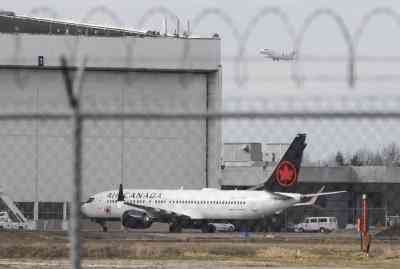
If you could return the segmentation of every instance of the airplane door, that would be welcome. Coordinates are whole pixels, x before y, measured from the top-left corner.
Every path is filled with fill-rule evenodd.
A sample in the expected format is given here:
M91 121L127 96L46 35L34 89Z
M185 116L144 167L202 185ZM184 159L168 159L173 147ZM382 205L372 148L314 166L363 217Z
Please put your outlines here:
M259 211L259 209L257 205L256 201L252 200L254 201L251 200L249 202L248 200L249 208L251 213L258 213Z

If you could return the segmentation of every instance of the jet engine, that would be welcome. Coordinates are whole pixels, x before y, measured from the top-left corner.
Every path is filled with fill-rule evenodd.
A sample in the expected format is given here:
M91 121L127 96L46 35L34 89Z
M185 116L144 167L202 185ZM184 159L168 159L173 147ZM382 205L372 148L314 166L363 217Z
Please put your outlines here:
M143 212L132 210L125 212L122 217L122 225L125 227L133 229L144 229L149 228L152 224L152 220L150 216L149 216L144 212Z

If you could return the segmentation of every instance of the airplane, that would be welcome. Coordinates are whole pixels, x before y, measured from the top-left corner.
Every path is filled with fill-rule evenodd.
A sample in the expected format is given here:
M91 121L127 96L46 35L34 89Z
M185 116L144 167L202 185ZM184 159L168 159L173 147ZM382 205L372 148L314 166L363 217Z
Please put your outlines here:
M297 184L303 151L306 146L305 141L306 134L298 134L266 182L247 190L223 190L211 188L205 188L198 190L175 189L171 190L157 189L124 189L121 183L118 190L105 191L91 196L81 207L82 213L102 226L104 232L107 231L106 221L120 221L125 228L138 229L145 229L150 227L154 222L169 223L169 232L181 232L183 228L200 229L204 232L213 232L210 228L210 223L222 221L231 221L260 219L266 216L281 212L285 209L294 206L304 206L313 205L319 196L338 194L346 191L322 192L323 188L316 193L306 194L287 192L272 192L271 188L280 188L284 190Z
M268 58L270 58L274 61L284 60L286 61L290 61L295 60L296 52L294 51L288 54L282 53L280 54L270 49L262 49L259 53Z

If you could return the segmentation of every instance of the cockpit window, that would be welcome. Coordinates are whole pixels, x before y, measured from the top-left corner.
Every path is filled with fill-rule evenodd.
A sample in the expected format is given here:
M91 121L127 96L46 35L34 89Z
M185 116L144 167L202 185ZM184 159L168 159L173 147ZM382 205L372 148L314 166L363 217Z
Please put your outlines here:
M86 202L86 203L90 203L94 201L94 197L90 197Z

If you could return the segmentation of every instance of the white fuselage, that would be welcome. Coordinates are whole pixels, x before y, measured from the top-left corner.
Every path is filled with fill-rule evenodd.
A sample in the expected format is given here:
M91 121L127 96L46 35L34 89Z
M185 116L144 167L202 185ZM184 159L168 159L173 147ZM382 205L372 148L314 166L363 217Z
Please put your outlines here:
M125 202L132 205L128 205L117 201L118 191L116 190L99 193L91 197L91 201L82 205L82 212L90 218L99 219L120 219L125 211L136 209L134 205L149 207L156 209L161 209L188 216L193 220L212 219L226 220L247 219L257 219L283 210L299 202L300 200L300 194L288 194L291 198L285 199L281 199L272 193L264 191L221 190L215 189L189 190L160 190L154 189L142 190L124 189Z

